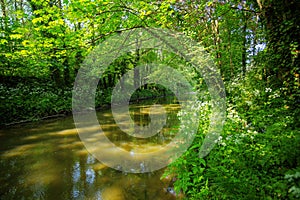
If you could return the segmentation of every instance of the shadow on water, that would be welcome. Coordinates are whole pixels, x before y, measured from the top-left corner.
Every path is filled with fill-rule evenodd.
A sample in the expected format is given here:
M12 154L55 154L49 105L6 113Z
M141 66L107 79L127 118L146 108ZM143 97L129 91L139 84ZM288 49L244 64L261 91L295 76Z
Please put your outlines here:
M63 119L48 120L41 122L14 126L0 130L0 199L81 199L126 200L146 200L159 199L164 200L175 199L175 197L164 191L168 184L159 180L164 169L152 173L136 174L125 174L121 172L107 167L97 160L87 152L79 138L71 116ZM168 114L168 120L166 125L160 133L147 139L137 139L122 132L116 125L114 121L110 110L101 111L97 113L98 118L107 137L117 145L127 150L142 146L149 149L155 145L166 145L172 138L172 132L176 131L176 125L178 125L178 120L176 114L180 108L176 103L164 104ZM134 119L140 125L150 123L147 111L149 101L144 104L134 105L129 106Z

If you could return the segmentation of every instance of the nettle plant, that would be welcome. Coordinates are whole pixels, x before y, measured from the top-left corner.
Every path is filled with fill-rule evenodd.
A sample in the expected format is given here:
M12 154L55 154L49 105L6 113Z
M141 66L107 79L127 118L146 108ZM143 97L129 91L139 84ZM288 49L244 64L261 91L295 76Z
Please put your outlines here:
M210 106L209 102L205 102L197 101L196 103L192 102L188 106L196 111L198 111L198 115L191 113L186 114L183 110L178 113L179 118L182 123L189 122L186 124L192 124L199 123L198 129L194 130L194 126L183 127L185 131L185 137L190 137L192 133L196 135L195 136L191 145L187 151L179 158L176 161L169 165L162 178L169 176L173 176L175 181L174 184L174 188L177 194L181 192L188 196L192 194L196 194L206 188L207 184L207 180L205 180L203 174L205 170L206 164L205 160L203 158L199 158L199 152L203 141L207 132L209 125L210 110ZM194 132L197 131L197 133Z
M232 104L228 104L227 111L227 118L223 128L223 132L215 141L216 145L209 155L203 158L199 158L199 150L208 130L210 109L209 103L200 103L201 108L199 129L190 148L184 154L168 167L163 177L172 176L176 177L174 187L177 192L183 192L188 199L211 198L225 199L232 198L254 198L276 199L297 198L299 190L298 175L295 170L291 173L286 173L291 169L296 168L299 162L299 136L299 132L293 129L291 116L285 115L280 115L281 110L275 110L265 111L266 113L259 112L252 118L253 122L247 122L244 116L239 113L237 108ZM180 115L181 120L192 120L187 115Z
M287 179L290 185L290 187L288 191L291 195L292 196L296 198L300 198L300 168L298 168L296 169L291 172L287 174L286 174L284 178Z

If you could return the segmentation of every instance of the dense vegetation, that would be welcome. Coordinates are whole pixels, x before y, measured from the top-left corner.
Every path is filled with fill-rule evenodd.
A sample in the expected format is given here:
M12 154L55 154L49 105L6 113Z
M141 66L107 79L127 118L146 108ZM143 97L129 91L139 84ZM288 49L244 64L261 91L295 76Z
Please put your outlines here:
M222 133L213 151L204 158L198 158L198 152L203 136L205 121L189 151L169 167L166 173L176 176L175 189L183 192L188 199L296 199L300 197L300 131L299 127L300 105L299 83L300 65L299 49L300 41L300 2L296 0L244 0L178 1L174 0L158 1L98 1L78 0L74 1L32 0L0 0L0 50L0 71L1 125L21 121L41 119L46 116L69 113L71 109L72 85L83 60L93 48L112 35L139 27L158 27L171 29L185 34L201 44L214 60L225 84L227 100L227 120ZM96 107L109 103L111 90L119 77L139 64L156 60L162 63L180 62L172 57L161 58L153 51L140 50L123 56L115 61L100 80L96 97ZM151 87L143 87L136 93L136 98L156 96L166 92L164 88L155 85Z

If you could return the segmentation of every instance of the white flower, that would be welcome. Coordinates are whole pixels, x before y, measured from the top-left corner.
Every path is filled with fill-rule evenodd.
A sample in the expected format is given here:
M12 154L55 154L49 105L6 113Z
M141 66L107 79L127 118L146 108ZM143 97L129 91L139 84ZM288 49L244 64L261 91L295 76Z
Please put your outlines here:
M271 88L267 88L266 87L265 92L272 92L272 89Z
M226 137L226 140L230 140L232 137L232 135L230 135Z
M222 142L218 145L225 146L226 146L226 143L224 142Z

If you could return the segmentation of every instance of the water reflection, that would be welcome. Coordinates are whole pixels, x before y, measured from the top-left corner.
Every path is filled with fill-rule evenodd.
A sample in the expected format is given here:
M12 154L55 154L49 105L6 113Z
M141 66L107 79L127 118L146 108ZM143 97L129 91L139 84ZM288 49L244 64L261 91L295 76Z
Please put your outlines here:
M84 199L119 200L146 200L159 199L163 200L174 199L174 197L163 190L168 186L160 180L162 170L151 173L141 174L125 174L119 171L108 168L93 157L86 151L78 136L71 116L63 119L49 120L43 122L19 125L12 127L0 130L0 199L64 199ZM166 107L168 114L167 124L162 131L158 134L149 138L142 138L138 139L123 133L114 123L110 110L102 111L98 113L99 121L104 124L102 128L105 129L105 134L118 146L132 152L145 152L154 151L161 146L168 144L173 137L172 132L175 132L178 121L176 113L180 107L176 104L167 104ZM133 118L142 125L149 123L147 113L148 105L131 105L134 114ZM141 162L140 167L142 172L147 166ZM94 127L89 127L89 131L95 131Z

